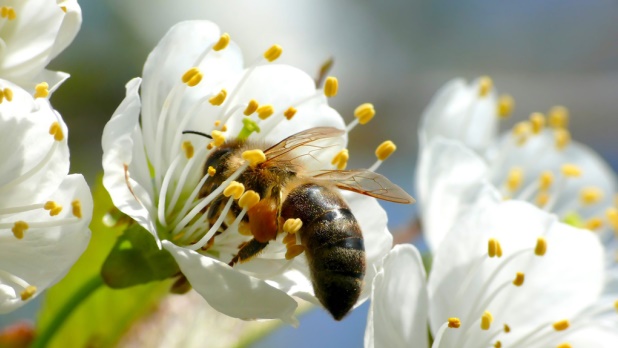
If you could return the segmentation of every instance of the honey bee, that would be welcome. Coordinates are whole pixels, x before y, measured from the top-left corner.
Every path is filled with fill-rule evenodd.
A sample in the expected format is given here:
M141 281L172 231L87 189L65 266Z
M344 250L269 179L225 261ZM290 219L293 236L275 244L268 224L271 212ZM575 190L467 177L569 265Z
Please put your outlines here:
M340 136L345 132L335 128L322 127L309 129L295 134L270 147L263 146L266 160L258 165L247 168L236 180L244 185L245 189L255 191L262 199L248 211L240 223L249 227L252 239L240 245L238 251L229 264L233 267L236 263L247 261L258 254L283 231L285 222L291 219L300 219L302 226L296 231L301 241L300 251L305 251L315 295L336 320L341 320L356 303L360 295L366 268L364 240L361 229L350 208L338 193L337 189L347 190L392 202L408 204L414 202L413 198L400 188L381 175L367 170L328 170L310 174L298 161L301 157L313 155L327 147L318 145L321 140ZM200 192L202 198L215 190L244 164L241 153L249 149L260 148L259 144L231 139L215 149L206 160L204 171L216 172L207 178ZM220 194L209 206L206 213L211 224L219 217L227 198ZM232 216L238 216L242 208L235 201L230 210ZM212 245L215 237L207 244Z

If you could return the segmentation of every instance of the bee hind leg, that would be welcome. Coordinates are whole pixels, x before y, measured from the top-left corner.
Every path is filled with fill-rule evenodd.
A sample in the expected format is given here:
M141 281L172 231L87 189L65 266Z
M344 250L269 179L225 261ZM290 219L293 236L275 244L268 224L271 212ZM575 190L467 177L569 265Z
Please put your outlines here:
M258 241L254 238L247 242L242 244L237 254L233 258L230 262L229 265L233 267L236 263L241 262L241 263L249 260L259 254L268 244L268 242L263 243Z

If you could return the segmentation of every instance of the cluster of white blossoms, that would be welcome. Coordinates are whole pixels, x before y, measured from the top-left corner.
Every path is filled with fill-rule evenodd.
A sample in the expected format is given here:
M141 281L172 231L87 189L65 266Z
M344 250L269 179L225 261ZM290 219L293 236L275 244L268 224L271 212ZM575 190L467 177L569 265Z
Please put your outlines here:
M419 254L412 246L398 246L386 257L374 283L371 310L365 338L366 347L428 347L427 322L433 339L433 347L618 347L618 283L617 246L618 217L615 175L604 161L589 148L572 140L568 128L568 111L563 107L553 107L547 116L534 112L528 120L516 124L511 131L499 136L499 122L513 111L514 100L508 95L498 96L489 77L482 77L470 84L458 79L448 83L438 92L423 115L419 131L420 151L416 182L425 237L434 257L427 281Z
M88 186L81 175L69 175L69 153L67 141L67 128L60 115L52 107L48 99L52 91L69 76L65 73L45 70L48 63L70 44L81 26L81 10L76 1L25 0L21 1L0 1L0 39L2 50L0 61L0 168L0 295L0 314L14 310L62 278L85 249L90 238L88 227L92 212L92 200Z

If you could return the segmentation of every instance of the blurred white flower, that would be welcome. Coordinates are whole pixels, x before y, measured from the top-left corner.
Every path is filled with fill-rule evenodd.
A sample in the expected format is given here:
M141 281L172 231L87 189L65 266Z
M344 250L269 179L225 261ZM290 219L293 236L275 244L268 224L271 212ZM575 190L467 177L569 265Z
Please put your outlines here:
M70 75L63 73L44 69L48 64L52 60L72 42L80 28L82 19L81 10L76 0L22 0L20 1L3 1L0 10L0 49L2 58L0 60L0 78L9 80L40 97L46 97L58 87Z
M244 69L240 49L212 23L204 21L190 21L177 24L163 38L149 56L143 71L143 82L136 78L128 83L126 97L106 126L103 137L104 184L116 206L153 234L172 255L193 287L215 309L229 316L240 318L279 318L287 322L294 322L293 314L297 304L291 295L316 303L304 256L289 261L284 258L285 248L280 239L271 242L266 249L251 261L231 267L227 265L238 251L239 245L252 238L238 231L238 222L226 221L228 229L213 239L214 234L223 224L226 213L211 226L205 213L224 188L242 172L237 172L206 197L200 197L199 193L210 174L204 164L213 146L240 135L268 144L274 144L297 132L319 126L347 129L341 116L327 104L324 90L316 90L315 83L307 74L290 66L270 64L282 51L276 44ZM348 192L341 192L364 232L368 268L360 301L367 298L374 272L372 265L390 250L392 238L386 227L386 215L375 199ZM335 156L345 165L347 132L334 139L329 148L303 158L308 170L333 169L331 162ZM213 144L206 138L182 133L185 129L213 135ZM363 110L373 117L373 109L365 104ZM348 131L358 122L353 122L347 127ZM367 121L360 112L361 123Z
M61 279L85 249L90 237L88 227L92 213L92 200L88 186L81 175L67 175L69 167L69 154L67 142L67 129L62 119L45 98L34 99L29 93L11 82L0 79L2 94L0 101L0 147L4 150L0 155L0 239L0 313L12 311Z
M370 310L365 339L365 347L427 347L426 322L434 339L433 347L570 347L575 340L588 348L599 339L588 328L594 314L587 310L597 299L603 287L603 250L597 238L588 232L557 221L555 217L528 203L514 200L503 202L495 190L486 184L471 209L457 220L452 229L436 251L426 290L424 272L418 252L411 246L396 246L384 260L383 267L377 274L372 291L372 306ZM618 342L614 336L613 341L606 341L602 347L614 347ZM613 311L613 305L604 309Z

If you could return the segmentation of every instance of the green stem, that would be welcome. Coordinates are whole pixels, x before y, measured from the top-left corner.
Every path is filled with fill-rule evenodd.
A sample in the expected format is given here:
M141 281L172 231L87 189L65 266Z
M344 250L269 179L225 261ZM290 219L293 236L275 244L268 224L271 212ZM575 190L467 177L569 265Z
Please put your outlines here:
M30 348L43 348L48 346L52 338L79 305L104 284L103 280L99 273L82 285L60 309L52 322L39 333Z

